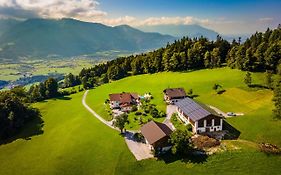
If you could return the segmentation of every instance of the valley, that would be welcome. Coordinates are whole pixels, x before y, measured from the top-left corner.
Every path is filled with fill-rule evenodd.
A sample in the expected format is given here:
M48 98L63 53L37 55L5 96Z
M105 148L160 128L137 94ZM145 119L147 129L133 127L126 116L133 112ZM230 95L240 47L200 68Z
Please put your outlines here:
M23 59L19 61L10 62L3 61L0 66L0 81L3 81L3 84L0 84L0 88L10 88L17 85L25 86L31 84L44 81L49 77L54 77L62 80L66 74L70 73L77 74L81 71L82 68L87 68L99 63L106 61L105 59L81 58L75 58L71 59L67 58L55 59L40 59L37 58L33 59Z

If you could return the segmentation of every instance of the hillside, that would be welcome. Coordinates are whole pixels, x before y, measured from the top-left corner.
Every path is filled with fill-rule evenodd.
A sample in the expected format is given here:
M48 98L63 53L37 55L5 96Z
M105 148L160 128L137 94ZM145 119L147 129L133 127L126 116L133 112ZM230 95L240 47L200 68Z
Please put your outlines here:
M218 34L218 33L210 29L208 29L199 25L195 25L164 25L146 26L142 26L138 28L140 29L147 32L158 32L162 34L166 34L171 35L177 37L182 37L187 36L191 38L197 37L201 37L202 36L212 40L215 40Z
M0 36L11 28L20 23L21 21L13 19L0 19Z
M109 174L119 174L123 175L130 174L180 174L226 174L269 174L278 174L280 171L281 156L270 156L260 152L256 147L256 143L243 140L226 140L221 143L223 147L230 150L215 154L208 157L206 161L199 163L195 161L185 162L181 160L170 160L170 161L150 159L151 160L136 161L124 141L124 138L116 131L108 127L95 118L85 109L81 103L82 98L84 91L67 97L54 99L35 104L34 106L40 109L44 123L43 129L44 133L29 138L19 139L11 143L0 146L0 163L1 174L9 175L32 174ZM102 105L106 97L103 96L114 88L116 92L122 90L129 90L141 93L151 91L155 97L154 102L163 104L162 97L162 88L169 86L172 87L181 86L187 88L193 88L195 93L200 95L198 99L203 102L227 109L228 107L235 111L247 109L248 108L242 105L252 100L252 104L254 104L245 116L230 119L229 122L236 128L241 131L241 139L271 142L275 141L276 144L280 145L280 127L281 123L271 119L270 103L264 100L264 96L260 96L260 103L254 103L258 101L255 95L264 92L265 96L271 96L270 92L266 90L255 92L241 89L243 78L243 72L237 70L227 69L216 69L212 70L204 70L187 73L162 73L150 75L143 75L131 77L102 86L92 90L87 99L95 110L99 107L94 104L96 99L98 105ZM213 94L212 86L214 82L219 82L227 89L226 93L221 96ZM231 96L233 89L241 90L247 94L247 98L237 100L233 97L243 98L238 93ZM255 74L255 82L262 82L261 74ZM21 135L31 132L34 128L27 128ZM198 77L208 77L208 79L203 79ZM230 103L225 103L225 100L230 100ZM156 81L160 79L164 81ZM32 165L32 169L28 167ZM233 101L235 105L232 106Z
M136 52L148 50L164 46L168 42L174 40L174 37L157 33L146 33L126 25L111 27L97 23L89 23L71 19L52 20L50 19L29 19L14 26L0 36L0 43L1 49L0 56L6 58L21 57L25 56L34 57L38 57L57 56L68 57L82 55L89 55L97 52L110 51L114 50Z

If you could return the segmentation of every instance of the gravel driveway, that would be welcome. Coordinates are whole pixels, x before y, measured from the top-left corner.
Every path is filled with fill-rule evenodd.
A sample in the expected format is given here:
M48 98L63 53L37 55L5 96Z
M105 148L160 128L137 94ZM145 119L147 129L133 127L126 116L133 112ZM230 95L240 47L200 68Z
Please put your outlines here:
M166 116L167 114L166 118L163 123L165 123L168 127L169 125L170 129L174 130L172 131L176 130L176 129L172 123L170 121L171 117L173 113L176 113L176 106L174 105L167 105L166 112Z
M152 153L151 152L150 145L145 143L136 142L133 138L133 134L135 133L130 132L126 132L125 137L125 141L129 149L138 161L140 160L152 158L154 157Z

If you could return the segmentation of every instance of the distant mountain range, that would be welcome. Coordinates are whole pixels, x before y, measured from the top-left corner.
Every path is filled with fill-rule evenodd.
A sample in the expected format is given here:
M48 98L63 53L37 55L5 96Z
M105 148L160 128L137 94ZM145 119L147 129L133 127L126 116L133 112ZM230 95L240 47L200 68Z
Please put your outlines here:
M199 25L193 24L195 25L164 25L146 26L142 26L137 28L139 29L146 32L158 32L162 34L166 34L181 38L181 37L186 36L191 37L189 38L199 37L203 36L208 38L211 40L215 40L218 34L218 33L210 29L208 29Z
M58 20L48 19L28 19L28 20L15 24L11 24L9 28L7 24L3 28L4 32L0 35L0 57L5 58L28 57L39 57L56 56L67 57L83 55L89 55L94 53L113 50L122 51L138 52L158 48L164 46L169 42L173 41L175 37L167 35L163 35L158 33L152 33L144 32L126 25L112 27L97 23L92 23L84 22L72 19L62 19Z
M126 54L143 52L165 46L169 42L171 42L184 36L192 37L199 37L203 36L208 38L211 40L215 40L218 34L217 32L198 25L164 25L140 27L137 29L126 25L122 25L114 27L108 26L98 23L91 23L67 18L58 20L50 19L29 19L24 21L20 21L12 19L0 19L0 58L11 59L13 60L20 57L39 57L43 58L52 57L70 57L83 55L88 56L106 57L112 53L126 53ZM235 37L224 36L229 40Z

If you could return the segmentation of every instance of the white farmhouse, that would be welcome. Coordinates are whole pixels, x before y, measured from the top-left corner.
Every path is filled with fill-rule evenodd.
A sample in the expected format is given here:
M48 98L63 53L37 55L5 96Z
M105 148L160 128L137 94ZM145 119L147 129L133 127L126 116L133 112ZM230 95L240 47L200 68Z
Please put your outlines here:
M195 133L199 133L208 132L221 131L223 127L223 118L212 109L203 104L201 104L187 97L182 100L174 103L177 107L177 112L180 119L186 124L191 124L193 129L194 134Z

